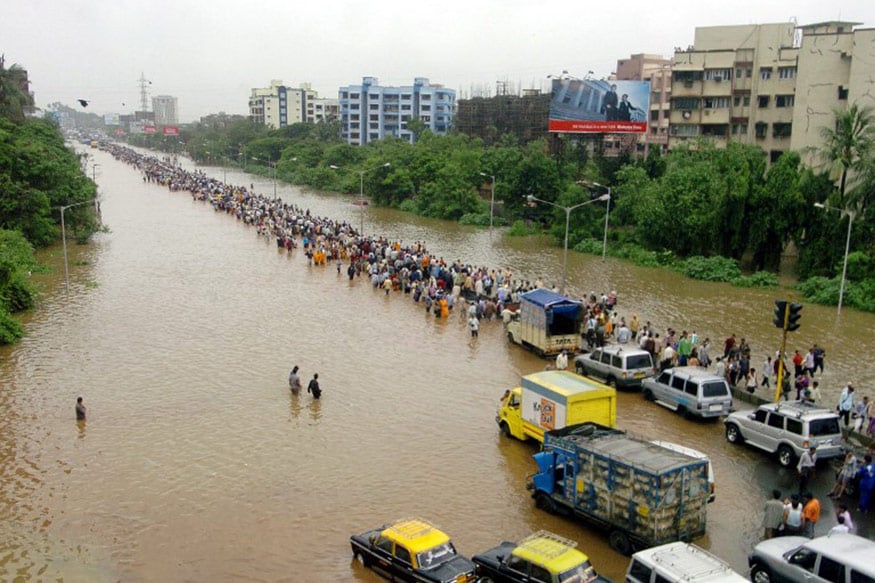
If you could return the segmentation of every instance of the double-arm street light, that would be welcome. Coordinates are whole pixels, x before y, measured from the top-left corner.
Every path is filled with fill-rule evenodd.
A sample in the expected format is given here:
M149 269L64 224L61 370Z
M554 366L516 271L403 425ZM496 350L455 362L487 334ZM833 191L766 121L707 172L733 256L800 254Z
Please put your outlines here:
M603 239L603 255L602 259L605 260L606 256L606 250L608 230L609 215L611 195L611 187L600 184L596 182L591 183L597 187L606 189L606 199L605 197L606 202L605 223Z
M69 293L69 279L68 260L66 242L65 219L65 210L78 206L94 202L94 198L89 200L62 206L60 207L62 234L62 242L66 289Z
M359 173L360 179L360 189L358 205L360 206L360 236L364 236L364 210L365 202L363 192L363 178L366 173L381 168L387 168L391 166L391 163L387 162L383 164L365 169L355 171ZM341 166L329 165L329 168L336 170L340 170Z
M843 302L843 298L846 285L846 277L848 261L849 248L853 222L856 214L854 210L846 209L839 209L834 207L830 207L821 203L815 203L814 206L821 209L832 210L841 213L841 217L848 216L848 228L844 256L839 298L838 303L837 315L840 315Z
M491 179L491 187L490 210L490 222L489 224L490 232L493 228L494 206L495 200L495 176L480 172L479 174L484 177L487 177Z
M272 169L273 173L273 197L275 201L277 198L277 163L271 160L266 160L256 157L252 157L252 159L257 161L264 162Z
M568 244L570 221L570 216L572 211L583 206L597 202L610 200L610 194L607 193L594 199L588 200L573 206L568 207L564 207L555 203L538 198L532 195L526 196L528 203L539 202L564 210L566 214L563 260L563 264L562 281L560 291L561 295L565 295L567 276L567 262Z

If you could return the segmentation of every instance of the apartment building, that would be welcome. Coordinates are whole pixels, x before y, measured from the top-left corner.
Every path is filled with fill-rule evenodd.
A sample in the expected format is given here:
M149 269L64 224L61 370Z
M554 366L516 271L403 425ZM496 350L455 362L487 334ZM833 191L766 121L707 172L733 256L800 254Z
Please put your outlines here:
M253 88L249 100L249 118L256 123L269 126L275 129L300 122L314 123L337 119L339 106L337 100L332 98L319 98L317 92L313 90L309 83L302 83L300 87L296 88L285 86L281 80L272 80L269 88Z
M706 27L695 29L695 44L685 50L677 49L672 60L671 106L669 136L672 145L697 136L710 138L720 145L732 142L755 144L763 148L772 162L788 150L798 151L810 163L816 163L813 152L822 144L821 128L833 123L835 109L842 110L855 101L863 105L875 105L875 29L853 29L858 23L833 21L796 27L794 22L770 24Z
M406 127L409 120L418 119L435 134L446 134L452 125L455 108L456 91L437 84L430 84L428 78L415 78L412 85L396 87L380 85L377 77L364 77L361 85L340 86L339 94L341 137L351 145L361 145L390 136L398 137L413 142L415 138L414 133Z
M695 44L685 50L677 49L672 60L671 108L669 136L672 144L698 136L710 138L720 145L732 141L760 145L773 160L789 149L795 96L798 48L795 24L788 23L706 27L696 28Z
M169 125L178 125L178 98L166 95L160 95L152 98L152 109L154 113L154 118L155 124L160 126Z

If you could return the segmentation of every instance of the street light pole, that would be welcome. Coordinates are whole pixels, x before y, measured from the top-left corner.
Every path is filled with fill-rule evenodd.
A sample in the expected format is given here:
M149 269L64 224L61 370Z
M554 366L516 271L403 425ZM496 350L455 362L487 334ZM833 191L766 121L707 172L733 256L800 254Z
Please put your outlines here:
M491 232L493 228L494 207L495 195L495 176L480 172L480 176L489 177L491 180L491 188L490 211L490 222L489 226Z
M63 206L60 207L62 232L62 243L64 264L65 276L65 281L66 291L69 292L69 279L68 260L66 242L65 220L64 215L65 211L70 208L93 202L94 198L90 200L84 201Z
M611 187L602 185L593 181L593 185L603 188L607 190L606 197L607 195L606 202L605 223L603 239L603 257L602 255L603 262L606 258L606 251L608 230L609 218L609 213L611 197Z
M541 202L560 209L564 210L566 214L565 234L564 241L563 259L562 282L560 290L561 295L565 295L567 276L567 260L570 220L570 215L572 211L583 206L596 202L610 200L610 194L605 194L597 198L586 201L570 207L564 207L552 202L540 199L532 195L526 197L529 203L536 202Z
M847 215L849 219L845 250L844 255L839 298L838 302L837 315L840 316L846 284L846 277L849 252L849 248L853 222L855 218L856 211L844 209L838 209L819 203L814 203L815 207L827 210L834 210L840 212L842 217Z
M359 235L363 237L364 235L364 208L365 204L363 192L363 178L366 173L381 168L390 167L392 163L386 162L387 163L365 169L355 171L359 173L360 179L360 186L359 201L358 201L360 208L360 230ZM340 170L341 167L333 164L328 167L334 170Z

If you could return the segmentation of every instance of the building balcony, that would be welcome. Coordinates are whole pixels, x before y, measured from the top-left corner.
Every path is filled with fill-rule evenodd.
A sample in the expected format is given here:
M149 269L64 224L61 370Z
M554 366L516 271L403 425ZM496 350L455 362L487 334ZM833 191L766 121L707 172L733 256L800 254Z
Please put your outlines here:
M679 97L697 97L702 95L702 82L698 81L686 81L682 82L674 82L672 85L672 96L676 98Z
M730 116L728 108L722 108L718 109L706 109L702 110L701 123L706 124L728 124Z

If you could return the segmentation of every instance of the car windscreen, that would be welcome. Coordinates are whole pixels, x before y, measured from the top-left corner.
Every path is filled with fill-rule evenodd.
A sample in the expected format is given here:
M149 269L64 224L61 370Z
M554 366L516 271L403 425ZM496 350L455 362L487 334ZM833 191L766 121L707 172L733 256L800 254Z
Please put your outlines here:
M420 569L427 569L438 565L450 559L456 554L454 548L450 542L447 542L417 554L417 563Z
M728 395L728 391L726 383L723 381L709 381L702 384L702 393L703 397L723 397Z
M557 579L559 583L588 583L596 579L596 574L591 564L587 561L579 565L560 574Z
M653 368L651 357L649 354L638 354L627 356L627 369Z
M838 418L825 418L821 419L813 419L809 421L809 432L811 436L835 435L841 433Z

